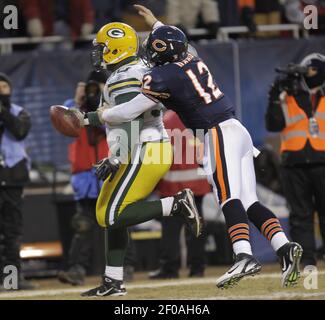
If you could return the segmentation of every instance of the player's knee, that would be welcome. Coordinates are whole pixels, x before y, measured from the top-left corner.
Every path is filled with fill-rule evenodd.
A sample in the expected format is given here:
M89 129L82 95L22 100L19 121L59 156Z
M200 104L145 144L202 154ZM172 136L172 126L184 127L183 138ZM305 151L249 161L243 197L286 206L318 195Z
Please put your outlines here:
M241 200L246 211L248 211L250 207L251 208L256 202L258 202L257 196L253 195L254 196L246 197L242 198Z
M219 202L222 209L226 204L231 203L234 201L236 202L237 201L241 201L239 197L238 195L238 197L234 196L230 196L232 197L228 197L224 199L221 202L219 199Z
M238 218L239 216L241 220L245 221L247 220L247 216L245 210L241 201L239 198L232 198L223 203L222 210L222 211L225 217L226 217L226 221L228 221L229 225L233 225L237 223L238 223Z

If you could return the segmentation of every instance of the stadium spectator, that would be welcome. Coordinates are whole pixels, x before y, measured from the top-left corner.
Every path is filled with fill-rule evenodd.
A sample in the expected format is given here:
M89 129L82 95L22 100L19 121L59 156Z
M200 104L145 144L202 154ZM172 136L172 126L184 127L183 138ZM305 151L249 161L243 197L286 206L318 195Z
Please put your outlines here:
M314 232L314 214L317 210L323 242L325 238L325 130L324 118L325 114L325 56L320 54L311 54L304 58L299 66L306 67L308 71L299 77L287 76L276 79L269 92L269 101L266 116L266 127L269 131L281 132L281 151L282 161L281 176L283 184L283 190L290 208L290 229L292 240L300 243L304 250L302 261L304 265L316 265L316 255Z
M150 8L153 8L159 20L165 22L166 20L165 16L166 12L166 0L122 0L123 15L122 16L124 22L130 25L138 31L150 31L150 27L149 29L148 26L139 15L135 12L133 5L138 4L143 5Z
M202 210L202 200L203 196L211 191L210 186L207 181L202 168L197 164L195 154L198 150L196 146L196 140L188 130L184 135L185 126L174 111L167 111L164 117L164 123L167 130L171 133L171 141L174 146L174 162L170 170L159 183L157 189L161 197L167 197L180 191L185 188L189 188L194 192L196 204L200 213ZM180 233L184 224L182 220L177 217L162 218L161 260L159 269L149 275L150 279L156 279L177 278L180 266ZM206 236L204 232L198 239L186 229L188 261L187 260L190 270L189 277L203 276L205 268L205 246ZM180 133L175 134L174 128ZM193 163L187 163L191 158Z
M240 25L240 17L239 12L240 12L238 4L238 0L218 0L218 4L220 13L220 25L223 26L236 26Z
M248 27L251 33L256 33L256 25L279 24L281 23L281 6L278 0L218 0L221 16L221 26L229 26L244 25ZM279 34L275 32L269 32L265 33L259 32L255 35L264 37L267 36L276 36Z
M94 13L91 0L55 0L31 0L27 1L23 0L19 0L19 5L22 11L26 21L28 34L32 37L36 37L56 35L70 36L74 39L79 36L84 36L88 35L93 31L94 23Z
M304 8L309 5L313 5L316 6L318 13L318 29L324 31L325 27L325 1L323 0L303 0L305 1L297 0L282 0L284 7L285 16L287 20L291 23L295 23L298 24L303 25L305 17L306 17L304 13Z
M256 26L254 20L254 16L255 0L217 0L219 8L220 16L220 26L233 26L246 25L251 33L256 31Z
M74 196L77 203L77 210L71 222L74 233L68 256L68 270L59 272L58 279L62 282L74 285L80 285L84 283L84 279L91 262L93 242L93 232L96 226L96 202L101 186L95 174L95 171L92 166L103 158L107 157L108 151L105 132L104 128L88 127L83 129L80 135L69 147L69 158L72 173L71 182L74 192ZM78 83L74 99L67 100L64 104L68 107L78 108L85 112L96 110L100 104L101 90L100 86L105 84L107 77L104 72L93 72L88 79L86 84L82 82Z
M92 3L95 14L95 23L94 32L96 32L104 25L110 22L121 21L122 17L121 8L121 0L101 1L103 0L92 0Z
M23 218L22 214L23 194L23 188L29 180L28 158L25 148L25 140L31 127L31 122L29 114L21 107L11 102L12 85L10 80L5 74L1 73L0 76L0 173L0 235L2 251L0 254L0 288L3 284L5 289L7 289L4 284L3 271L5 266L11 265L16 267L19 275L18 284L18 289L27 290L35 287L25 280L21 271L21 266L20 249L23 231Z
M240 19L242 24L248 27L250 32L255 32L256 30L256 25L254 21L255 5L255 0L238 0L238 4L240 11Z
M175 25L181 29L188 35L188 30L199 26L208 29L209 34L208 37L215 38L220 24L220 16L218 7L218 3L214 0L167 0L166 15L166 22L171 25Z
M255 0L255 23L258 25L264 25L281 24L281 6L279 2L279 0ZM259 32L258 31L257 36L262 37L274 37L279 36L279 32Z

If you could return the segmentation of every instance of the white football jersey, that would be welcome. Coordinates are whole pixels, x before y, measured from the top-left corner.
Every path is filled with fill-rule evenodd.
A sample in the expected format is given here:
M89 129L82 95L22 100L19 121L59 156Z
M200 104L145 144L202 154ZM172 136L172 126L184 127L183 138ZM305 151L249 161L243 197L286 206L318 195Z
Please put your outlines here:
M137 92L141 93L142 80L145 73L149 71L149 70L141 60L137 60L122 66L111 74L105 85L103 93L104 100L109 106L110 108L127 101L123 101L123 96L130 100L128 96L134 94L134 97ZM151 109L145 112L141 115L143 122L139 135L134 131L132 138L140 140L132 142L140 142L166 140L168 136L163 124L163 105L160 102ZM116 125L106 124L107 130L107 138L109 146L111 146L121 140L121 129L129 128L131 123L122 123ZM137 130L136 123L132 128L132 130Z

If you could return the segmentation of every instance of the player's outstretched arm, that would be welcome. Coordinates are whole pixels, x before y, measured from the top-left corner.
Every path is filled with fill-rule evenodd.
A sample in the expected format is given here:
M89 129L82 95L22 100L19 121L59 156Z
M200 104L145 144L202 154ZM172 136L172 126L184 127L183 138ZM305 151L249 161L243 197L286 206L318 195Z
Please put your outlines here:
M140 115L146 111L152 108L156 105L156 102L148 98L140 92L136 97L129 101L118 105L111 108L101 108L96 111L91 113L91 116L96 116L98 120L102 123L114 124L118 124L131 121L135 119ZM90 113L88 113L89 118Z
M152 28L157 21L158 23L158 20L152 12L152 11L144 6L140 5L134 5L135 9L139 12L137 13L142 16L147 24Z

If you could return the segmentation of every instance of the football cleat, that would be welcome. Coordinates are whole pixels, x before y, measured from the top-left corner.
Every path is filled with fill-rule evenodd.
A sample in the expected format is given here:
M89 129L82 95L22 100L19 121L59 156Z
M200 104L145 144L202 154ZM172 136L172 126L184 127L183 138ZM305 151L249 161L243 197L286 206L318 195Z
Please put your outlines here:
M245 253L241 253L236 256L234 264L231 267L225 274L218 279L216 284L218 288L226 289L231 287L238 283L243 277L249 276L253 276L261 271L261 264L251 255Z
M282 287L291 287L297 284L297 282L300 276L299 266L303 251L302 247L297 243L293 242L289 242L281 247L277 252L280 262L282 270L282 278L281 283Z
M199 237L202 231L202 223L195 203L194 196L193 192L189 189L185 189L175 194L174 199L171 215L174 216L180 216L184 219L186 223L190 228L193 233L196 237Z
M81 296L86 297L93 297L98 296L96 297L109 296L123 296L127 294L126 290L123 284L123 281L116 280L104 275L103 278L103 284L95 288L85 292L81 294Z

